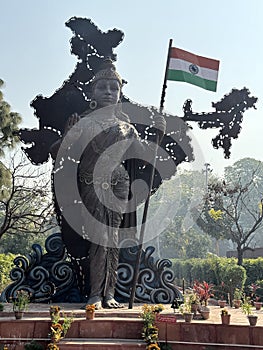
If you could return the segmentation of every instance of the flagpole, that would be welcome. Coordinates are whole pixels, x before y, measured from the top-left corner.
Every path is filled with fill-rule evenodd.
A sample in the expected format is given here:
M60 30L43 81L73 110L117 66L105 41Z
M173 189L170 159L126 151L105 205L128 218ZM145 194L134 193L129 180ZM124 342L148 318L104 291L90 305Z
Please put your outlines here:
M159 136L156 132L156 146L154 151L154 155L151 174L150 173L150 178L149 191L146 199L143 213L142 224L139 237L138 246L138 251L135 264L134 270L134 274L132 286L129 303L129 309L132 309L135 296L136 288L138 277L142 252L143 241L144 235L149 204L152 189L154 180L155 169L156 163L156 159L159 141ZM172 39L170 39L167 59L165 73L163 86L162 91L160 104L159 113L162 113L165 97L165 91L167 87L167 74L169 65L170 57L170 50L172 46Z
M164 106L165 97L167 85L167 77L169 65L170 59L170 53L172 46L173 39L170 39L169 42L168 52L167 57L165 73L164 78L163 86L162 90L160 103L159 112L162 113Z

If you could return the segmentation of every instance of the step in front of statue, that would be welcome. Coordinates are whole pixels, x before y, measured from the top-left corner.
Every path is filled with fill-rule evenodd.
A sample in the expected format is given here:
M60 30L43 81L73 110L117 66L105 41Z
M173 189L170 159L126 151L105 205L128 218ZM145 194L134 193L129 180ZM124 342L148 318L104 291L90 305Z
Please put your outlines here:
M59 349L62 350L122 350L138 350L146 348L146 344L140 339L105 339L99 338L95 339L85 338L65 338L58 343ZM263 350L263 346L255 345L234 344L218 343L206 343L194 342L174 341L170 341L166 344L169 344L171 350L209 350L207 349L216 350ZM25 344L29 343L33 339L21 338L4 338L0 337L0 347L5 345L8 349L17 350L24 350ZM34 339L37 343L42 344L45 349L50 339L41 339ZM165 342L161 343L165 345Z
M123 349L132 350L145 349L146 345L142 339L122 339L92 338L93 339L87 338L83 338L81 339L65 339L59 343L60 350L87 350L91 349L102 350L118 350Z
M245 350L252 349L256 350L263 349L263 327L259 326L253 327L242 325L232 325L226 326L221 324L209 323L204 323L200 321L195 321L190 324L178 319L175 323L161 322L156 323L159 329L159 339L164 342L167 340L174 350L206 350L210 348L214 350L234 350L241 349ZM145 349L145 344L142 339L143 320L139 318L101 317L95 317L94 321L83 318L75 318L66 336L60 343L60 350L87 349L108 350L121 349ZM17 350L24 350L24 344L29 342L33 339L46 345L49 341L48 334L50 330L51 323L50 318L32 318L26 317L21 320L16 320L12 317L0 317L0 345L8 345L8 349Z
M170 345L171 349L172 350L263 350L263 346L253 345L234 344L218 343L202 343L190 342L176 341L172 341L168 343Z
M75 318L67 334L67 338L112 338L116 339L120 338L135 339L140 339L143 325L143 321L138 318L115 318L113 317L109 318L104 317L100 318L96 318L93 320L87 320L83 318ZM49 318L24 318L20 320L16 320L11 318L6 318L2 317L0 320L0 336L3 338L25 338L29 339L38 338L46 338L50 330L51 322Z
M132 350L145 349L146 345L142 339L115 339L111 338L107 339L99 338L96 339L92 338L66 338L57 343L60 350L74 350L79 349L87 350L91 349L102 350L118 350L123 349ZM5 346L9 349L16 350L24 350L26 344L30 343L33 339L21 338L4 338L0 337L0 348ZM51 340L47 338L39 338L34 340L35 342L42 345L44 349Z
M146 344L142 340L126 339L66 339L59 343L60 350L92 350L90 349L99 350L137 350L146 348ZM172 341L168 343L171 349L172 350L212 350L263 350L263 346L249 345L213 343L198 343L192 342ZM165 344L165 342L162 343Z

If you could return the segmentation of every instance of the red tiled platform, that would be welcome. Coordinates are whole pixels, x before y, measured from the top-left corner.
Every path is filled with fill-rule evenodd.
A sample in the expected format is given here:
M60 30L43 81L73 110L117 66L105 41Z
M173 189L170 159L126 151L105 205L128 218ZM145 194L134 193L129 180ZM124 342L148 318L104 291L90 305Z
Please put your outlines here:
M250 327L247 319L240 309L229 309L231 316L231 324L227 326L221 325L219 306L212 306L209 320L203 320L197 316L191 324L185 323L180 314L176 316L177 322L173 324L158 323L160 340L169 342L173 349L180 350L246 350L250 349L263 350L263 310L257 311L259 317L257 326ZM130 350L145 349L145 343L141 340L142 322L139 316L141 306L136 305L131 311L127 308L119 310L105 310L97 311L95 319L90 321L85 319L85 312L79 304L56 304L68 315L73 313L74 321L66 337L59 344L60 350L83 350L90 349L105 350L126 349ZM9 303L0 315L0 344L6 344L10 350L24 350L24 343L33 339L47 345L50 324L49 311L49 304L30 304L29 310L22 320L15 320ZM161 313L165 315L175 315L169 306Z

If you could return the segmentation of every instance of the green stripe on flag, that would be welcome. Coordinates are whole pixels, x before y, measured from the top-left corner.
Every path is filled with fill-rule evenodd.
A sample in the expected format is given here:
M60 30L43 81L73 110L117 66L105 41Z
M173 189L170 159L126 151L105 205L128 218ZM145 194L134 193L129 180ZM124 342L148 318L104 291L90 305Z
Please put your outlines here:
M194 85L198 86L207 90L214 91L215 93L217 86L217 81L206 80L206 79L200 77L187 72L175 70L168 70L168 72L167 79L170 80L186 82Z

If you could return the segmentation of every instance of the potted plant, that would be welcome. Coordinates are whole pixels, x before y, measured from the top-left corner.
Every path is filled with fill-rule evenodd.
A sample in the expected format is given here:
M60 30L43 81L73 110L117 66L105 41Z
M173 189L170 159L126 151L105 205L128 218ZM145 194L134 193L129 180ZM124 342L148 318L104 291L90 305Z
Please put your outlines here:
M200 305L200 303L198 297L195 293L193 293L189 295L189 301L191 305L191 311L195 316L197 313L198 309Z
M50 317L52 322L57 323L59 321L60 317L60 307L58 306L50 306L49 313L50 313Z
M87 320L91 320L94 319L95 315L95 305L93 304L87 304L85 308L86 312L86 318Z
M218 302L218 306L219 304L220 308L225 308L227 301L224 299L219 299Z
M220 292L220 299L218 299L218 304L220 307L221 308L225 308L225 307L227 303L227 301L225 297L226 295L226 286L224 282L222 281L220 285L219 294Z
M175 298L172 303L171 306L171 308L173 308L175 314L176 311L174 310L179 309L180 306L183 302L184 301L180 298Z
M224 307L221 311L221 320L222 324L227 325L231 324L230 323L230 320L231 314L229 314L227 309L225 308Z
M57 322L52 322L50 329L49 336L51 338L51 342L56 343L57 343L66 336L67 333L73 321L73 317L67 317L64 315L62 316L64 317L63 321L57 320Z
M259 296L256 296L255 298L254 305L256 309L257 310L261 310L262 304L263 303L259 300L261 300Z
M193 289L195 294L197 295L200 302L201 306L199 309L199 311L201 314L203 319L208 319L210 315L210 310L208 306L207 308L209 298L213 296L212 289L215 286L212 284L210 284L205 281L202 282L196 281L194 283Z
M194 314L193 313L191 310L191 305L192 307L190 295L185 295L184 298L184 303L180 305L179 310L182 314L184 318L185 322L191 323Z
M17 319L21 319L22 318L24 313L27 309L30 302L30 294L26 291L22 290L18 290L15 297L11 298L11 300L13 304L13 310L15 314L15 318Z
M61 324L59 323L52 323L51 328L50 326L50 331L49 335L53 343L57 343L64 337L63 332L63 328Z
M141 310L140 316L143 320L142 338L143 338L147 345L146 348L149 349L156 350L160 349L158 345L159 339L158 340L159 334L159 330L157 326L155 325L156 317L156 316L161 310L162 312L163 306L160 304L156 306L145 304L142 307L142 312Z
M244 300L241 306L242 310L242 311L247 317L251 326L255 326L257 322L258 316L253 314L252 311L252 306L251 299L248 297L244 296Z
M241 300L243 292L242 289L236 288L235 288L233 297L234 297L233 301L233 305L236 309L240 308L240 307L242 300Z
M195 280L193 288L194 292L198 297L199 301L200 301L201 305L207 306L209 298L213 296L212 290L213 286L213 284L210 284L205 281L202 282L196 281Z

